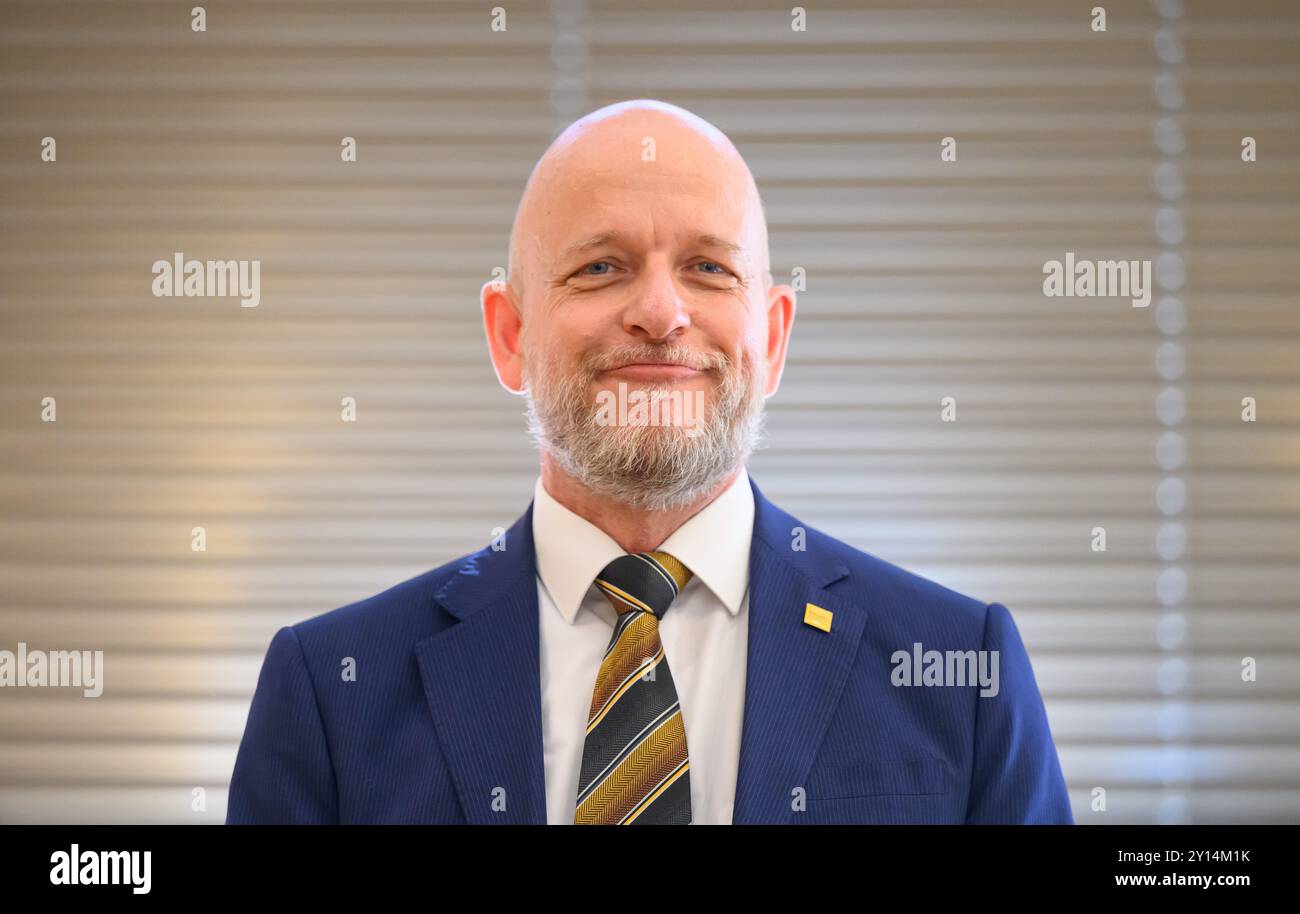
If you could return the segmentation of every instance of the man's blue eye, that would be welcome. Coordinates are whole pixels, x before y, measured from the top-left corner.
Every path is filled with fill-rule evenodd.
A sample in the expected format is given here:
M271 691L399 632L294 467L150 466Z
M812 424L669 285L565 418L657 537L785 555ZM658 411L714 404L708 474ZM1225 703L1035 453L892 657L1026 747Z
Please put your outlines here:
M606 262L601 261L590 264L586 267L584 267L583 272L590 270L594 267L598 267L603 266L608 267L611 265ZM603 275L600 273L593 273L587 275Z
M707 266L718 267L718 271L722 272L726 272L725 268L718 264L713 262L704 262L698 265L701 266Z

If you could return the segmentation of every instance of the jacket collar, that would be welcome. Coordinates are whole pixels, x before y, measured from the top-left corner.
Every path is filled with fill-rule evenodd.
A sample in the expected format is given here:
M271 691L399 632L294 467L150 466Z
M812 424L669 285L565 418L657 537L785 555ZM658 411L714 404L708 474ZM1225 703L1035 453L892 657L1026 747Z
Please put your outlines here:
M468 823L545 824L546 818L540 691L540 659L536 568L531 504L499 542L468 557L434 598L458 622L416 644L416 657L439 743ZM811 529L767 500L751 477L755 514L749 561L749 628L743 724L733 823L787 823L793 814L792 800L803 785L853 663L868 615L865 609L825 589L849 574L833 550L835 541ZM831 632L804 623L806 605L811 603L833 613Z

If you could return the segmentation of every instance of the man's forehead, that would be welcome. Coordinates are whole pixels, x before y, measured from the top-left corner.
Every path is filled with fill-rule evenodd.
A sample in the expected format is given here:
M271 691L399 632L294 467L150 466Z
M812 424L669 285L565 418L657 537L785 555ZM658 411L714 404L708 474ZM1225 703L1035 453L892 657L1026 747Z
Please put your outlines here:
M606 154L561 160L553 165L530 190L549 208L560 205L571 206L584 204L623 203L628 196L641 195L670 204L675 201L693 204L702 202L717 207L742 210L752 182L742 160L729 161L720 157L661 159L649 162L607 151Z
M750 219L762 218L761 207L752 202L745 182L728 175L643 170L625 170L607 169L556 182L535 212L537 232L545 237L552 254L566 256L582 246L594 247L609 243L642 246L651 234L675 241L712 241L715 246L743 246Z

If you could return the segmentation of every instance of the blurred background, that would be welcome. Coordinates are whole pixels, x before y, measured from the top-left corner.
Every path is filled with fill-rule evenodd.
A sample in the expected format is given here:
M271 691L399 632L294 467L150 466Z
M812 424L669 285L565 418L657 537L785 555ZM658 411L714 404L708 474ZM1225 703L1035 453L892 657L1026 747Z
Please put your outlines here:
M776 281L805 281L783 388L769 403L769 445L749 471L778 505L851 544L1014 613L1035 665L1079 823L1300 822L1300 306L1295 275L1300 224L1300 5L1284 0L1106 2L1106 31L1093 31L1095 0L815 2L798 31L792 5L772 2L257 2L208 2L205 32L192 31L191 2L3 2L0 20L0 650L104 650L106 692L93 700L72 689L0 689L0 822L218 822L256 676L274 630L377 592L484 544L526 509L537 470L518 400L498 388L482 340L477 290L505 260L510 221L531 166L560 127L597 106L646 95L688 107L728 132L750 163L766 202ZM1080 259L1152 259L1156 286L1147 309L1120 298L1045 298L1042 266L1070 250ZM154 298L150 265L179 251L189 258L261 260L261 305L242 309L235 298ZM940 422L940 398L956 398L957 422ZM356 398L357 422L340 421L342 398ZM1242 422L1242 398L1255 397L1259 421ZM44 397L56 398L57 422L40 421ZM955 138L957 161L940 161L942 138ZM342 138L356 138L356 162L341 161ZM1242 682L1243 657L1257 661L1258 681ZM41 161L44 137L56 138L57 162ZM1243 137L1256 139L1257 162L1242 162ZM1106 528L1107 551L1093 552L1093 527ZM206 528L206 552L190 549L195 526Z

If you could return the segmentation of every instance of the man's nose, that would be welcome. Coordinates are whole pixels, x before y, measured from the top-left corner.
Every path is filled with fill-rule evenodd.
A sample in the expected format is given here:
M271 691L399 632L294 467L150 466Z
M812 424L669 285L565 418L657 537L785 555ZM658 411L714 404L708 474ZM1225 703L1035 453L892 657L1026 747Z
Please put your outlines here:
M632 288L632 299L624 310L623 322L625 331L634 336L654 341L669 339L690 325L689 313L671 268L666 265L647 266L641 278Z

